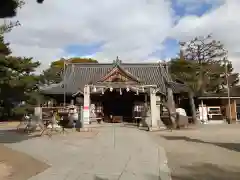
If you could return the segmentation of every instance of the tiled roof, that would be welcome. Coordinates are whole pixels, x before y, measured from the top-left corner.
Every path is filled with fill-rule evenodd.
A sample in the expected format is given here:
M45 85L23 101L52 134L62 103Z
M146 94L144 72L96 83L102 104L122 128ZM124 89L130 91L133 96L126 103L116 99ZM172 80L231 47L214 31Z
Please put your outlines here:
M228 97L227 89L224 90L218 93L205 93L198 98L211 98L209 97L218 98L224 98ZM231 88L230 89L230 97L240 97L240 86L236 86Z
M87 63L89 64L81 63L68 64L66 69L65 80L57 85L51 86L53 87L42 88L42 91L47 94L64 94L64 83L65 85L65 90L66 94L73 94L79 91L83 92L84 86L87 84L93 84L98 81L104 76L108 74L113 68L113 63L106 64L100 63L99 64ZM171 78L165 69L161 64L157 63L151 64L141 63L137 64L123 63L120 66L122 69L139 79L143 85L157 85L160 90L159 92L165 94L166 90L167 82L171 82ZM177 88L178 83L172 83L175 85L172 91L176 91L178 87Z

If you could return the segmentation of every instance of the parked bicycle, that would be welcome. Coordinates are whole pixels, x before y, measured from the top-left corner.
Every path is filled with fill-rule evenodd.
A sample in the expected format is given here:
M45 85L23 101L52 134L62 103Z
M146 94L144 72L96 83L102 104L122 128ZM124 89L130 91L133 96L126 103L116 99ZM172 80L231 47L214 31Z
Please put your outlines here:
M26 131L26 128L28 128L28 125L31 120L31 115L29 114L25 114L21 120L18 126L17 127L18 132L19 131L24 130L22 131Z
M43 131L44 130L44 126L42 122L41 124L41 120L40 120L36 117L31 114L25 114L23 117L22 121L20 123L17 127L18 132L19 131L23 131L23 132L28 134L32 133L36 131L38 127Z

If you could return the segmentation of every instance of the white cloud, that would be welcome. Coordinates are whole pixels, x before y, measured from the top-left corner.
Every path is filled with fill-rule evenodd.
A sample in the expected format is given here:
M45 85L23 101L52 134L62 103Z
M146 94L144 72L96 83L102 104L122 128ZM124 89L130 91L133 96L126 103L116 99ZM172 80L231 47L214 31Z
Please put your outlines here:
M32 0L26 0L26 4L18 13L17 19L21 22L21 27L15 28L11 33L7 34L7 38L13 45L11 45L14 54L19 55L32 56L46 64L54 60L53 57L59 57L60 55L69 56L64 53L64 47L73 44L80 44L104 42L101 52L97 52L93 55L100 60L110 60L115 59L117 55L124 60L142 60L147 58L149 54L159 49L161 44L168 35L173 25L173 20L170 2L163 0L100 0L69 0L65 1L53 0L46 0L41 6ZM34 51L30 52L33 47Z
M103 42L104 44L99 52L87 56L94 57L101 61L111 61L118 56L125 61L137 61L156 60L156 57L149 56L154 52L163 48L162 43L167 37L171 36L179 40L188 40L196 36L212 33L216 39L221 40L229 51L229 56L234 63L236 71L240 71L240 64L238 59L240 56L240 36L237 35L240 28L240 11L240 0L178 0L178 3L184 5L190 9L194 6L198 6L203 2L211 3L215 7L202 16L187 15L179 19L179 23L174 27L174 23L177 17L172 14L174 14L171 5L172 0L90 0L66 0L62 1L56 0L45 0L41 6L32 0L26 0L26 5L20 10L15 20L19 20L22 26L16 28L11 32L7 34L6 38L12 45L13 55L32 56L43 63L43 68L47 67L50 62L58 58L73 56L73 54L68 54L63 50L66 46L74 44L89 44ZM221 7L215 6L222 3Z
M205 14L200 17L196 16L186 16L182 18L173 30L173 36L179 40L188 40L196 36L203 36L212 33L214 38L221 41L229 52L229 59L233 61L233 64L235 68L235 71L240 72L240 60L239 62L240 54L240 38L239 34L240 24L240 13L239 9L240 7L240 0L226 0L224 4L217 8Z
M37 70L40 72L45 69L48 68L51 62L59 59L63 56L64 52L62 49L58 48L46 48L40 47L36 45L28 46L16 44L11 44L11 49L13 54L24 57L34 57L34 60L42 62L45 62L41 64L43 65Z

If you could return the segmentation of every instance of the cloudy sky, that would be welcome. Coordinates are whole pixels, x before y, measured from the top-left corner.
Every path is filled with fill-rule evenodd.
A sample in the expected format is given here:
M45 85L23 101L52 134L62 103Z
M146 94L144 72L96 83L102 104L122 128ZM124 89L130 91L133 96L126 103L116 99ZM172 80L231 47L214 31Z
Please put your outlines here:
M118 56L125 62L150 62L167 59L176 56L179 51L178 40L185 41L197 36L207 35L212 32L215 39L222 41L229 52L229 59L233 61L236 71L240 71L240 61L238 60L240 56L240 0L47 0L42 4L37 4L35 0L27 0L23 8L19 10L18 15L15 19L20 21L21 26L14 29L6 35L6 40L10 42L12 50L14 55L33 57L37 60L41 61L42 65L41 69L47 68L51 61L57 60L61 57L69 57L76 56L96 58L99 62L110 62Z

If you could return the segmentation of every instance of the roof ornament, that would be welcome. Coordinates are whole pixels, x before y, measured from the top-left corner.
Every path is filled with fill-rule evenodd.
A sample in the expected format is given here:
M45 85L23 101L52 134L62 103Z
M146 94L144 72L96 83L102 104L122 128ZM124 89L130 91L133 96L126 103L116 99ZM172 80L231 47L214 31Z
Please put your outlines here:
M115 66L119 66L121 63L121 59L120 61L117 55L116 61L115 59L113 62L114 67Z

